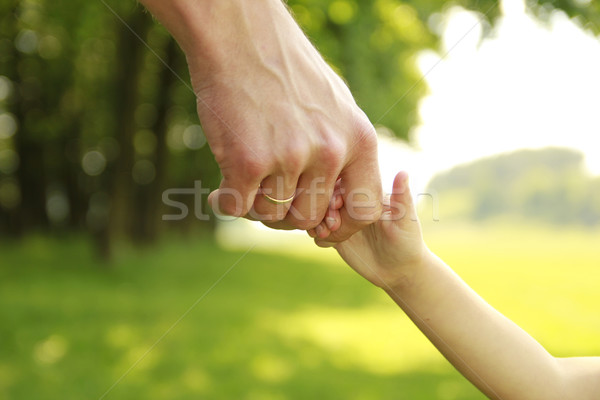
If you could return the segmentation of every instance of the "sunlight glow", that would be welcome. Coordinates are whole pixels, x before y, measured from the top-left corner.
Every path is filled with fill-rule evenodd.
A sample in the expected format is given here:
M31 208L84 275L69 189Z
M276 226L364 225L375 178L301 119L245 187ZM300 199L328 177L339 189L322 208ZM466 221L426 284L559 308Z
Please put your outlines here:
M345 309L309 308L287 315L265 315L263 325L273 334L284 339L291 344L300 347L308 343L319 348L319 353L341 369L354 368L367 371L373 374L388 375L418 371L442 371L446 362L424 338L407 317L399 313L395 305L383 301L378 306L358 309Z
M443 44L446 49L455 46L444 59L432 51L423 52L419 58L420 69L425 75L431 93L423 99L420 106L421 124L412 131L412 141L420 149L425 169L433 173L486 156L526 148L540 148L550 146L563 146L580 150L585 154L588 169L594 174L600 174L600 146L595 145L600 129L598 114L600 106L600 41L560 11L552 12L547 23L542 23L525 11L522 0L504 0L502 8L505 14L499 19L490 34L483 38L481 28L472 28L482 19L478 14L458 8L452 8L444 15L443 30Z

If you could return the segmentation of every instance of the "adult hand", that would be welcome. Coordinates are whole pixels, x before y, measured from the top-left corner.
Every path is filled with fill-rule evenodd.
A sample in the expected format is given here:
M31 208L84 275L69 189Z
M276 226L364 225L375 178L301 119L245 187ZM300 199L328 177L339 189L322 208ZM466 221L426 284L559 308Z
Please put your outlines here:
M327 64L305 36L280 0L210 0L191 2L172 0L170 9L156 0L158 15L172 32L186 53L193 85L198 101L198 114L209 144L223 175L220 188L210 195L209 201L220 213L259 220L272 227L282 229L312 229L324 220L336 181L340 178L344 207L340 210L341 224L332 225L327 240L334 242L346 239L362 227L378 219L381 212L381 187L377 158L377 142L374 128L355 102L348 88ZM151 7L155 0L146 0L147 6ZM285 200L294 198L290 201L276 202L272 199Z

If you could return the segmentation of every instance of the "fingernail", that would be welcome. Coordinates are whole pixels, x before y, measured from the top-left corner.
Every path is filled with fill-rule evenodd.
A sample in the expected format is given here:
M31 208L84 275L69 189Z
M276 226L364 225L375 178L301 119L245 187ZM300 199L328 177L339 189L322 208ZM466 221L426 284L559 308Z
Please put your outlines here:
M319 236L320 236L323 231L323 229L324 229L322 225L318 225L315 229L318 237Z
M336 221L336 219L332 217L327 217L326 220L327 227L331 230L334 225L335 225Z
M404 176L403 182L405 185L408 184L409 176L410 175L406 174Z

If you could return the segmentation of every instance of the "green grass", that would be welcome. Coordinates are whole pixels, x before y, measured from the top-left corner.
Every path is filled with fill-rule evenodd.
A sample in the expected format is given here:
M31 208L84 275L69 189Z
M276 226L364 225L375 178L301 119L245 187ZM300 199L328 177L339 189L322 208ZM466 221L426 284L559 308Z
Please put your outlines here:
M385 295L326 254L316 253L304 258L261 253L224 251L210 240L172 240L145 252L121 250L110 269L94 261L89 244L83 239L53 239L33 237L24 241L0 245L0 399L99 399L194 303L198 304L106 395L105 399L435 399L480 399L484 398L451 368ZM463 229L451 231L433 226L427 229L430 246L449 262L485 298L523 326L558 355L600 354L600 255L594 246L600 235L583 232L549 233L531 229L510 233L505 229ZM198 301L231 266L236 265L205 297Z
M573 356L600 355L600 268L600 231L579 229L521 225L504 221L481 225L477 228L437 225L426 226L426 239L432 249L459 273L463 279L491 304L526 330L556 356Z

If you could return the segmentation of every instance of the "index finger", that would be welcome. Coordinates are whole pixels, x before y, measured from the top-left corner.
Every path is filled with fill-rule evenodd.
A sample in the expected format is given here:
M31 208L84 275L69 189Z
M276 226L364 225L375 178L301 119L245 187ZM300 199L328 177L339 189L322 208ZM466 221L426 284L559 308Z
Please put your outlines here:
M221 181L220 188L209 194L208 201L214 211L223 214L236 217L243 217L248 213L252 206L259 188L260 179L242 179L242 177L236 177L232 178L225 178Z

